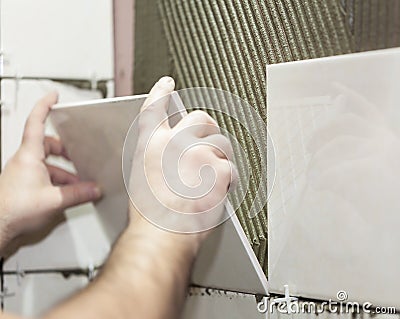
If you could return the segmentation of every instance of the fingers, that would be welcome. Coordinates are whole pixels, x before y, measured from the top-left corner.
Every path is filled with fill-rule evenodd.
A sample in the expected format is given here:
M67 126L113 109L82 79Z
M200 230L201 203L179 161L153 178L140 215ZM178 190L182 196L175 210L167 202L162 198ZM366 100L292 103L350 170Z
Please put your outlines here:
M97 200L101 198L101 191L99 187L95 183L91 182L79 182L72 184L58 187L54 187L51 189L52 195L56 209L64 209L85 203Z
M74 174L68 172L58 167L47 164L46 164L51 180L54 185L66 185L75 183L79 182L79 177Z
M231 164L232 170L231 179L230 183L228 187L228 191L230 190L234 190L237 186L239 179L239 175L238 171L236 167L232 162Z
M49 94L40 100L33 109L29 116L25 125L23 136L22 145L30 150L35 156L44 157L45 155L43 145L44 140L45 122L50 111L52 106L57 102L58 98L58 94L55 92Z
M173 129L180 130L185 130L189 135L189 133L193 134L197 137L205 137L214 134L220 133L220 130L216 121L209 115L203 111L196 110L190 113L181 120Z
M232 160L233 158L233 149L229 139L221 134L214 134L208 136L204 138L202 142L208 143L210 147L211 147L213 152L215 153L217 157L224 159Z
M141 110L140 121L140 129L143 130L149 129L152 131L159 126L169 127L167 119L168 119L167 110L169 105L169 101L170 97L169 94L173 92L175 85L174 80L169 77L163 77L154 85L150 92L148 97L144 103Z
M69 158L63 144L59 139L52 137L46 136L44 139L44 145L45 155L46 157L50 155L61 156L69 160Z
M217 184L221 186L221 191L224 193L228 192L231 189L235 188L237 183L238 177L238 173L236 167L231 161L227 160L220 160L217 169L218 174L217 179Z

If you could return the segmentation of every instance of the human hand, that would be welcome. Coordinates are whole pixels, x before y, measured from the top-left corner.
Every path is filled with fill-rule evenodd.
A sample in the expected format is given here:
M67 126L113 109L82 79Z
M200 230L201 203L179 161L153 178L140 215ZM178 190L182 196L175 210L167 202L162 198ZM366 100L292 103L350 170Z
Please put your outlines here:
M198 243L204 239L208 232L203 232L216 226L220 223L223 216L225 200L229 187L234 181L237 175L234 166L230 160L233 152L230 141L220 133L217 123L206 113L202 111L194 111L186 116L174 127L169 126L167 110L170 96L174 89L174 81L170 77L165 77L155 84L142 108L139 120L138 129L139 134L130 177L129 188L131 200L131 219L136 221L146 219L145 224L154 224L154 232L168 234L169 237L182 237L181 233L190 233L190 236L184 236L184 242L190 242L189 238Z
M52 93L40 100L32 111L25 125L22 143L19 149L6 165L0 177L0 251L19 236L26 235L44 228L56 218L66 208L87 202L99 199L101 195L100 189L93 182L81 182L77 176L57 167L47 164L46 159L48 155L62 156L68 159L66 152L61 142L55 138L45 136L45 121L52 107L57 101L58 97L56 93Z

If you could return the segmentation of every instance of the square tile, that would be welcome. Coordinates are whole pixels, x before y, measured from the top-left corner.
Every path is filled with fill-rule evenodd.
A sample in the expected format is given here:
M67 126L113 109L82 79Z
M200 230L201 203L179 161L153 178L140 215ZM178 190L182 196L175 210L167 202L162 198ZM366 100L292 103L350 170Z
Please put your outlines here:
M1 35L1 49L4 55L3 76L9 76L72 79L113 79L113 17L112 0L89 0L85 1L75 0L1 0L1 7L0 29Z
M400 49L385 50L267 66L268 92L268 127L273 141L268 150L268 162L276 164L276 179L273 171L269 170L268 187L273 190L268 203L269 223L269 283L271 292L282 293L283 286L288 284L292 295L325 300L335 299L339 291L345 291L349 301L370 302L377 306L400 306L398 295L400 258L397 253L400 236L398 229L400 222L400 200L398 195L400 176L398 161L400 157L400 92L397 87L400 77Z
M146 96L139 95L130 97L119 98L93 103L88 102L83 105L60 105L51 113L51 119L64 141L70 157L72 158L80 175L85 179L98 181L103 190L104 198L96 204L97 212L110 239L116 238L126 223L128 204L129 199L124 184L121 168L121 158L123 153L125 137L130 126L136 117ZM237 291L267 294L267 280L255 255L236 216L231 210L226 210L226 214L231 217L213 231L201 248L193 268L192 283L202 286L208 286ZM136 140L132 138L129 143L125 144L125 154L133 154ZM183 106L179 107L174 94L168 111L172 114ZM129 174L132 158L125 157L123 164L125 173ZM241 276L236 275L241 272Z

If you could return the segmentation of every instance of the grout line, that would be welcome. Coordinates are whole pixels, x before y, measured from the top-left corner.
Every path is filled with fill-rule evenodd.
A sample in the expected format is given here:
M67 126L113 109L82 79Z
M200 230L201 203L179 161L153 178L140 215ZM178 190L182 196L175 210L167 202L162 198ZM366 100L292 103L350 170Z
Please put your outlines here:
M25 270L19 271L15 270L9 271L10 270L2 271L2 275L4 276L15 275L19 276L18 275L22 276L32 274L60 274L67 278L72 275L85 275L89 277L91 276L93 272L99 271L101 268L101 266L95 266L97 267L89 268L71 268L41 269Z
M19 77L13 76L0 76L0 80L43 80L62 81L72 81L87 82L91 83L92 81L91 79L83 78L71 78L43 77L37 77L23 76ZM112 81L115 79L113 78L105 78L103 79L97 79L96 82L105 82Z
M262 297L268 297L268 295L262 294L253 293L236 290L225 289L221 288L212 287L208 287L192 284L188 287L191 288L198 288L200 289L211 290L226 293L233 293L246 295L251 296L253 296L257 298Z

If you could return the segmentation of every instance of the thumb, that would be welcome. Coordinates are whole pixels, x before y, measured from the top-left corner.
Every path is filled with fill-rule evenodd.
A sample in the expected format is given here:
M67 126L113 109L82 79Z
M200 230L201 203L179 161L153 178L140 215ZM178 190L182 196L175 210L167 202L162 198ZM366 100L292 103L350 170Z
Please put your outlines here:
M152 131L160 125L165 127L169 127L167 119L168 119L167 111L169 103L170 95L173 91L175 86L174 80L170 77L163 77L154 85L149 94L141 109L140 120L142 129L148 129Z
M57 193L57 205L59 209L64 209L75 206L81 204L93 201L100 199L102 195L99 187L96 183L90 182L78 182L76 183L67 185L54 188Z
M150 91L148 96L141 109L141 111L143 111L158 100L164 96L169 94L173 92L175 85L174 79L168 76L161 77L154 85Z

